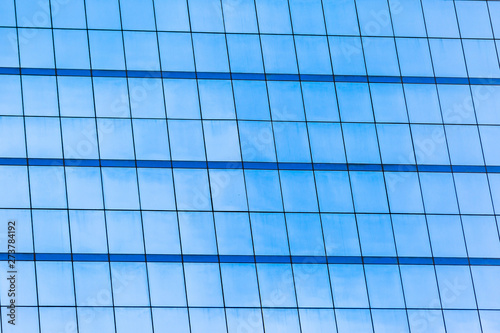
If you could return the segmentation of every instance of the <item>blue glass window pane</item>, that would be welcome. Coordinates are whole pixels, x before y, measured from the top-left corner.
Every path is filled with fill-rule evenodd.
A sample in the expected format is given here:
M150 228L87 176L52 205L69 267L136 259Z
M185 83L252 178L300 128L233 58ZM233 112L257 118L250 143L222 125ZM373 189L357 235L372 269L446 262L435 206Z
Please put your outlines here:
M500 267L496 266L479 266L475 267L471 267L474 280L474 284L476 292L478 307L484 309L500 309L500 305L498 301L500 297L500 288L496 282L498 277L500 273Z
M330 270L331 286L334 298L334 303L338 309L344 307L351 308L368 307L368 304L365 275L362 265L343 264L341 265L336 264L334 265L329 265Z
M267 73L282 74L298 74L294 43L292 36L276 35L262 35L261 40L264 58L265 69Z
M187 263L184 265L188 304L191 306L222 306L223 304L221 285L220 277L219 264L211 264L199 263L193 264Z
M159 60L157 38L156 33L148 32L124 32L124 40L127 70L160 70Z
M336 83L341 120L345 122L373 122L373 116L371 100L368 85L363 83Z
M187 7L187 2L184 0L154 0L154 6L156 18L157 28L160 31L189 31L189 19Z
M3 188L9 188L13 190L0 194L0 207L5 208L10 208L14 207L19 208L30 208L28 187L27 168L19 166L1 166L0 183Z
M55 77L51 76L22 76L24 104L24 115L47 116L54 116L59 114L57 96L57 86Z
M297 333L301 332L299 323L297 310L293 309L264 309L263 312L265 327L266 332L293 333Z
M397 84L375 83L371 83L370 86L373 106L376 122L391 122L389 123L399 122L404 123L408 122L408 118L406 110L405 97L401 85Z
M488 3L490 18L490 20L495 37L499 36L500 34L500 14L499 10L500 8L500 4L493 2L492 3Z
M225 305L229 307L256 307L260 306L259 294L258 289L256 273L256 269L254 264L221 264L221 273L224 292L224 297Z
M227 329L225 317L224 309L216 308L200 308L198 309L194 308L189 309L191 324L191 333L202 333L207 331L217 333L225 333Z
M405 84L404 89L408 114L410 122L419 123L440 123L442 122L439 102L436 89L436 86L428 84Z
M408 310L408 319L411 332L424 329L425 332L434 333L444 333L446 332L443 321L443 315L442 311L438 310Z
M66 253L70 252L69 226L68 225L68 216L66 211L60 211L52 210L48 211L42 210L36 210L32 212L33 220L34 244L36 253Z
M398 255L402 257L431 257L431 250L426 220L424 216L418 215L395 215L392 216L393 228Z
M68 198L68 207L71 209L103 209L103 203L100 172L98 168L81 167L69 168L66 168L66 175Z
M423 213L423 209L422 200L419 181L417 173L411 172L401 172L397 173L386 173L386 178L388 189L389 205L390 203L391 212L396 213Z
M356 220L355 220L354 215L348 214L321 214L325 243L327 255L336 256L360 256L360 251Z
M186 306L186 302L183 267L181 263L150 263L147 264L151 298L151 306L173 306L184 307Z
M459 27L460 27L461 38L492 38L492 28L490 22L490 16L487 2L471 2L468 1L464 2L458 2L455 4Z
M65 181L63 167L57 167L33 166L29 168L30 176L31 194L32 204L33 208L67 208ZM47 188L51 188L51 192L47 192Z
M430 39L429 42L430 43L432 59L436 77L466 77L467 75L462 48L461 41L457 39ZM445 2L437 2L440 3L447 3Z
M129 98L127 82L127 79L123 78L95 77L93 78L94 86L94 91L96 115L100 117L126 118L130 117Z
M325 254L322 231L321 226L321 222L318 214L286 214L287 227L290 246L291 255L315 255L320 256Z
M197 84L195 80L173 80L169 79L164 81L164 94L168 118L196 119L200 119L200 113Z
M122 33L114 31L97 31L89 31L89 37L92 65L93 69L121 70L125 70L124 52L123 48Z
M62 158L61 136L59 120L57 118L39 117L26 117L25 121L27 141L28 157L35 158ZM40 140L40 138L44 138L44 140Z
M236 122L232 121L204 121L203 123L207 156L208 161L241 161L241 156L238 138L238 134ZM220 148L224 146L224 150Z
M461 213L468 214L489 214L493 213L492 203L491 202L488 181L485 174L460 173L456 173L455 176L456 187Z
M308 123L308 129L313 162L318 163L345 163L345 155L341 128L339 124L323 123Z
M422 12L421 2L418 0L389 0L389 4L393 26L395 36L422 37L426 37L426 31L425 24Z
M318 205L314 180L312 172L304 171L280 171L284 206L286 212L318 212Z
M61 118L64 152L64 158L83 159L98 159L99 157L96 130L96 124L94 119L82 118Z
M175 207L172 178L172 172L168 169L142 168L138 170L138 176L141 205L141 209L158 210L173 210Z
M0 67L19 67L18 48L18 43L16 31L14 28L0 28L0 45L2 52L0 55Z
M441 296L442 307L445 309L476 309L477 306L474 289L471 278L471 271L469 267L463 266L435 266L438 279L438 284L442 298ZM476 287L486 286L478 281L474 278Z
M323 0L323 7L328 35L359 35L359 31L356 7L354 0Z
M69 214L71 230L72 251L76 253L105 253L108 251L104 212L102 211L80 210L71 210Z
M479 319L477 311L469 310L455 310L449 311L444 311L445 322L447 330L452 331L459 331L461 330L472 333L478 333L482 332L481 326L479 322Z
M20 50L20 59L21 67L32 68L54 68L54 62L53 43L51 30L43 29L23 29L19 29L19 35L21 36L25 34L31 37L24 42L19 44Z
M342 126L344 135L347 157L347 161L350 163L380 163L380 156L375 126L371 124L364 124L344 123Z
M289 0L290 12L293 25L293 32L296 34L317 34L321 35L325 34L324 18L322 4L321 0Z
M110 279L109 264L104 262L103 263L93 262L75 262L74 265L76 299L77 305L98 306L112 306L111 297L104 297L97 299L96 295L107 295L111 296L111 290Z
M350 188L349 179L347 173L343 172L319 171L315 172L317 190L320 209L323 212L352 212L353 210L352 197L349 195L351 191Z
M115 332L115 321L114 319L113 308L108 308L90 307L88 308L82 308L78 309L78 316L79 328L80 332L93 332L97 330L103 333L111 333ZM84 319L89 317L94 319L90 321Z
M450 164L448 154L448 150L443 126L439 125L411 125L415 153L418 164L430 164L443 165Z
M453 181L451 174L431 173L420 173L420 178L422 189L423 198L427 213L443 213L450 214L457 213L458 211Z
M289 255L289 250L286 226L283 214L273 213L251 213L251 224L254 242L255 254L258 255Z
M358 37L336 37L330 36L329 39L331 58L333 66L334 75L366 75L365 60L364 61L363 49L361 45L361 39Z
M23 106L21 94L21 81L18 76L10 75L0 75L0 115L23 115L22 106Z
M320 309L299 309L300 318L302 333L328 332L336 333L336 326L334 313L332 310Z
M273 82L268 82L269 101L271 110L272 120L304 120L304 112L301 93L301 88L299 82L292 82L277 81Z
M439 301L439 295L435 272L433 267L429 265L404 265L400 266L405 295L406 303L408 308L431 308L435 306L438 299Z
M50 307L46 308L39 309L39 319L41 331L53 332L62 331L70 327L76 327L75 312L75 308Z
M251 120L270 120L270 115L267 91L265 82L257 81L245 81L233 81L233 89L238 119Z
M377 131L379 139L380 148L383 164L414 164L415 162L414 155L409 126L405 124L377 124Z
M311 157L308 138L305 123L293 122L276 122L273 123L277 153L279 162L311 162Z
M137 184L137 178L135 169L129 168L102 168L102 174L103 186L105 203L105 207L109 209L139 209L139 204Z
M139 119L133 119L134 140L136 159L141 160L169 160L169 145L165 120Z
M245 174L246 186L248 195L249 207L251 211L282 211L283 209L278 172L270 170L250 170L246 169Z
M194 61L193 56L192 43L190 34L184 33L158 33L158 39L160 50L161 65L163 71L194 71Z
M199 80L199 91L202 114L204 119L234 119L235 117L234 103L232 91L231 81L223 80Z
M119 5L118 0L86 0L87 17L88 29L121 29L121 21L119 9Z
M188 0L189 12L191 23L192 30L196 32L224 32L224 26L223 21L221 4L220 0Z
M260 30L261 33L291 33L290 12L289 13L288 1L284 0L255 0L257 11Z
M477 127L475 126L449 125L445 126L446 134L448 141L450 156L452 164L459 165L479 165L483 164L483 156L481 148L481 144Z
M276 155L273 137L273 130L270 122L250 121L239 121L238 126L241 144L241 151L243 156L243 160L246 161L272 162L276 161Z
M154 331L158 333L166 333L170 330L181 333L190 333L189 323L187 311L187 308L152 308L153 316Z
M454 3L446 1L422 0L422 4L429 38L430 37L459 37L459 31L458 29Z
M97 119L99 139L100 156L104 159L134 159L134 151L132 134L131 123L129 120L121 119Z
M254 33L258 32L257 25L255 9L255 5L253 0L243 0L239 1L227 0L223 0L222 3L223 7L224 21L226 32L231 33Z
M500 244L498 236L496 221L493 216L462 216L462 220L468 253L469 257L490 258L500 257Z
M500 123L500 113L496 112L496 107L500 102L500 86L494 86L472 85L472 92L476 114L478 124L496 124Z
M298 306L301 307L328 308L332 308L332 297L329 280L327 265L314 264L293 264Z
M68 262L45 262L37 261L36 265L38 288L39 305L66 306L74 306L75 304L73 284L73 279L72 264ZM56 323L61 322L60 318L59 320L55 320ZM53 292L58 289L57 293Z
M0 156L4 157L17 158L22 158L26 157L25 135L24 130L24 122L23 118L19 117L0 117Z
M77 1L57 2L51 2L52 18L52 24L54 28L75 28L86 29L85 1L81 0L75 0Z
M260 291L263 307L296 307L296 300L291 267L289 264L257 264Z
M66 77L58 76L57 80L59 96L59 105L61 116L69 116L92 117L94 116L94 104L91 78L83 77Z
M409 333L407 314L405 310L391 310L373 309L372 314L374 329L376 333L391 332Z
M122 21L122 25L123 29L128 30L155 30L155 21L153 7L153 2L150 0L120 0L120 8Z
M137 262L111 262L111 271L114 302L114 306L150 306L147 281L146 268L145 263Z
M487 165L500 165L500 148L497 143L500 141L500 129L496 126L480 126L479 129L480 129L481 141L485 160Z
M227 35L227 39L231 71L237 73L263 73L263 61L261 52L260 39L258 35L238 34Z
M500 328L500 312L498 311L479 311L480 316L481 326L482 326L484 331L492 331L499 330Z
M162 83L161 79L145 78L129 78L129 85L130 97L132 116L139 118L165 118L165 111L163 91Z
M335 87L333 83L313 82L302 82L302 87L303 99L306 112L307 121L338 121L339 119Z
M211 199L209 190L208 179L206 170L174 169L174 176L176 196L178 208L180 210L211 210Z
M351 172L351 178L353 193L355 210L358 212L367 212L382 213L388 211L387 200L384 183L383 174L376 172Z
M185 212L179 214L179 226L181 237L182 250L184 254L217 254L217 249L213 219L212 214L204 212L189 213Z
M375 215L358 215L357 217L362 254L368 256L396 256L392 227L392 222L389 216L385 214Z
M224 255L253 255L253 246L249 221L249 217L247 213L215 213L215 219L217 234L217 241L219 254Z
M401 280L399 269L396 265L366 265L365 270L370 301L370 306L377 308L405 308L405 302L402 291Z
M476 124L474 113L474 108L472 104L472 99L470 89L467 85L438 85L438 90L444 123Z
M51 21L50 14L47 12L50 11L49 0L44 0L37 2L34 0L16 0L16 7L17 21L19 26L28 27L40 27L51 28Z
M196 63L196 70L202 72L228 72L229 69L228 64L228 57L225 36L218 34L193 34L193 40Z
M463 40L463 44L469 77L483 77L487 78L494 77L496 78L500 76L500 70L497 57L495 44L493 40Z
M297 36L295 39L299 68L301 74L332 74L332 66L330 60L328 44L326 37L312 36Z
M390 76L400 76L394 38L363 37L362 41L364 50L367 70L367 75ZM373 0L369 0L369 2L378 2Z
M226 315L228 327L228 332L238 332L238 330L245 330L249 333L263 333L263 327L262 314L260 309L251 308L253 309L237 308L233 309L229 308L230 309L226 309Z
M227 211L245 211L248 209L245 191L245 187L242 170L232 170L229 169L225 170L210 170L210 181L211 185L214 210Z
M179 230L178 227L177 216L175 212L142 211L142 214L146 253L153 254L180 254Z
M5 26L14 26L16 25L14 0L9 0L5 1L0 2L0 25Z
M356 0L360 28L361 28L361 35L378 36L392 36L391 14L388 7L388 2L383 0Z
M398 55L400 63L401 73L402 76L424 76L431 77L434 75L433 70L428 42L428 40L423 38L397 38L396 41Z
M467 257L461 221L459 216L433 215L428 215L428 224L432 248L434 256L439 257Z
M172 160L196 161L205 160L205 152L201 122L193 120L168 120L168 126L171 145Z
M18 272L16 281L17 287L21 287L25 288L23 293L16 295L16 303L21 305L16 311L25 306L37 306L37 295L35 275L35 265L33 261L29 262L18 261L16 264L16 268ZM2 285L2 292L7 293L10 288L10 284L6 283ZM7 271L3 275L4 280L8 278ZM15 327L18 328L17 324L18 325L22 323L16 321ZM2 309L4 312L7 307L3 307ZM8 324L10 327L15 326L11 324ZM3 321L4 324L9 322L7 321ZM21 277L21 273L23 274Z
M152 333L151 318L151 314L150 310L146 309L136 308L119 308L115 310L115 314L116 328L117 332L130 333L141 331L145 333Z
M141 217L139 212L121 211L106 211L106 218L108 235L109 251L111 253L119 253L123 254L136 253L144 253L144 248L142 230L142 224Z
M373 332L371 319L369 310L361 309L336 309L336 315L338 328L338 332L341 333L355 332L360 333L369 333Z

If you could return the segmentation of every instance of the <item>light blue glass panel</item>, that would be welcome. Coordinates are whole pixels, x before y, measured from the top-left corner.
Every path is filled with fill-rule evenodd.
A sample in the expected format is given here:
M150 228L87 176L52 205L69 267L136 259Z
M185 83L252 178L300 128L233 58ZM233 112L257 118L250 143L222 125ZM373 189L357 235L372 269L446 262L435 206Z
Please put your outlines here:
M321 0L315 0L311 1L305 0L290 0L289 3L290 10L293 26L293 32L296 34L313 34L324 35L325 31L323 11Z
M259 307L260 303L255 264L243 264L239 263L237 264L221 264L221 272L224 295L225 306L230 307Z
M140 331L146 333L151 333L152 331L151 311L146 308L119 308L115 310L116 332L131 333Z
M268 82L269 101L271 109L271 113L273 120L304 120L304 112L301 93L301 88L299 82L293 82L276 81L272 82Z
M491 216L462 216L462 220L466 242L469 257L490 258L500 257L500 245L495 217Z
M491 194L495 209L497 212L499 208L500 210L500 178L498 175L492 174L488 174L489 178Z
M350 185L348 175L346 172L316 171L315 174L318 197L321 212L353 212L353 207Z
M251 81L235 80L233 83L233 89L238 119L253 120L270 120L270 115L266 83L261 81Z
M455 173L456 190L460 207L460 212L464 214L493 214L493 209L489 189L488 180L485 174L461 173Z
M39 309L40 324L41 332L56 332L63 331L68 328L72 329L76 327L76 323L75 308L61 307L47 307Z
M371 83L370 87L375 118L377 122L404 123L408 122L408 118L406 110L405 97L403 91L402 86L398 84L388 84L384 83L380 84L376 83Z
M170 159L169 148L168 134L165 120L141 119L133 119L133 125L134 137L135 155L138 160L166 160Z
M465 266L440 266L436 266L436 271L438 279L438 285L440 290L442 305L443 309L477 309L475 294L478 290L474 291L474 289L471 278L471 271L469 267ZM474 278L476 288L487 287L483 284L479 285L478 282L482 283ZM435 302L434 307L440 303Z
M72 264L69 262L47 262L37 261L36 264L38 291L38 299L40 305L61 306L75 306L75 301L74 295ZM61 322L61 320L56 320L55 322Z
M402 257L431 257L431 251L428 231L427 228L426 218L421 215L404 215L396 214L392 216L393 228L398 255Z
M258 35L240 34L231 34L226 37L227 39L229 56L231 71L238 73L263 73L263 60L261 52L260 39ZM227 0L227 2L235 2L232 0ZM241 4L244 1L240 1Z
M236 333L239 331L250 333L263 333L263 323L262 314L260 309L244 309L238 308L234 309L228 308L230 309L226 309L226 314L228 329L228 331L232 333Z
M0 75L0 115L23 115L22 107L21 86L19 76L9 75Z
M283 204L281 198L281 191L278 172L271 170L251 170L245 169L245 176L249 205L249 209L252 211L283 211Z
M401 71L401 75L406 76L434 76L429 47L427 39L421 38L397 38L396 42Z
M172 179L172 173L170 169L142 168L137 170L138 174L139 187L141 203L141 208L149 210L171 210L175 209L175 202Z
M73 265L75 280L76 303L80 306L111 306L112 304L110 277L109 264L105 262L75 262Z
M93 30L89 32L89 37L91 56L91 60L93 69L123 70L125 69L124 51L123 48L122 33L115 31L101 31Z
M184 33L158 33L159 50L162 69L164 71L194 71L194 62L191 37L190 34Z
M241 160L241 155L238 138L237 124L233 121L203 121L207 159L210 161L237 161ZM224 149L220 148L224 147Z
M129 98L127 82L127 79L123 78L93 77L96 114L99 117L127 118L130 117Z
M429 84L404 84L404 90L409 118L410 122L419 123L440 123L442 122L439 102L437 94L436 86Z
M461 331L473 333L479 333L483 331L479 322L478 312L471 310L448 310L444 312L445 324L448 331L454 331L459 332Z
M395 42L393 38L363 37L362 40L368 75L389 76L399 76L400 74L398 63L398 58L397 58ZM370 1L376 2L372 0Z
M89 333L97 331L97 330L103 333L111 333L115 332L114 314L112 308L88 307L90 308L78 308L78 319L79 327L78 325L79 332L84 333ZM89 320L86 318L93 318L93 320Z
M327 255L338 256L360 256L360 251L356 220L355 220L354 215L348 214L321 214L324 236L325 244Z
M438 89L441 105L443 118L445 123L472 124L476 124L474 109L472 102L472 99L469 86L463 85L438 85Z
M294 280L290 264L257 264L259 284L262 302L262 307L296 307L296 299L294 287Z
M430 37L459 37L459 33L455 11L454 2L444 1L422 0L422 3L428 35Z
M490 18L490 20L495 37L499 36L500 34L500 14L499 10L500 8L500 4L493 2L492 3L488 3Z
M369 333L373 332L370 314L369 310L361 309L351 310L353 309L336 309L336 315L338 328L338 332L341 333L357 332L358 333Z
M157 38L156 33L148 32L124 32L124 42L126 58L126 65L128 70L154 70L156 71L160 69L159 61Z
M248 210L243 173L243 170L222 169L216 170L210 170L210 181L212 196L214 210L227 211L244 211Z
M211 199L209 190L208 179L206 170L198 170L174 169L174 176L176 196L178 208L180 210L207 210L211 209Z
M0 55L0 66L5 67L19 67L18 48L18 42L16 30L13 28L0 28L0 45L2 49L2 53Z
M343 122L373 122L373 115L370 94L368 85L364 83L336 83L340 113L340 117Z
M382 174L377 172L351 172L351 178L354 201L354 204L356 212L367 212L380 213L387 212L388 210L387 198L385 188L384 179Z
M405 310L385 310L373 309L372 314L373 324L375 333L392 332L406 333L409 332L407 316Z
M439 125L411 125L411 129L412 133L415 153L418 164L430 164L443 165L450 164L446 139L443 126Z
M122 28L125 30L155 30L155 21L153 5L153 1L149 0L120 0L120 7L122 22Z
M60 115L65 116L94 117L94 104L91 78L83 77L66 77L58 76L57 80L59 96L59 101Z
M368 307L368 303L366 285L365 276L363 268L361 265L339 265L329 265L330 271L331 286L332 288L334 299L334 303L337 308L345 307L350 308Z
M205 160L205 152L201 122L193 120L188 121L186 120L169 120L168 125L172 156L172 160L181 160L196 161Z
M500 311L479 311L480 319L483 330L487 332L489 331L494 332L498 330L500 330Z
M24 111L24 115L47 116L55 116L59 114L57 96L57 90L55 77L51 76L26 76L22 76Z
M310 121L338 121L339 119L335 87L333 83L315 82L302 82L302 91L307 120Z
M323 7L327 30L329 35L359 35L359 31L356 8L354 0L323 0Z
M386 173L387 191L391 212L396 213L424 213L423 209L422 200L419 181L417 173L413 172L396 172L394 173Z
M500 128L496 126L480 126L479 128L480 132L481 140L485 161L487 165L500 165L500 148L498 144L500 141Z
M469 77L483 77L487 78L494 77L496 78L500 77L500 70L496 50L495 44L493 40L463 40L463 44Z
M19 117L0 117L0 157L19 158L25 158L26 156L25 136L24 129L24 122L23 118Z
M333 310L319 309L299 309L300 318L301 326L302 333L327 332L336 333L336 327L335 316Z
M32 253L33 251L32 225L31 220L31 211L24 209L12 209L12 205L10 209L0 209L0 218L7 222L14 217L15 217L17 235L16 236L16 250L22 253ZM7 240L8 228L4 228L4 230L0 232L0 238ZM22 181L24 180L20 177L16 179L20 184L21 188L23 186ZM35 295L28 293L25 295L30 295L34 300ZM4 166L1 171L8 173ZM35 300L32 304L36 304ZM4 184L2 181L2 187ZM6 285L2 285L6 287Z
M0 183L2 187L10 189L9 191L5 191L0 194L0 207L7 208L29 208L30 204L28 186L27 168L22 166L0 166Z
M19 307L16 309L16 313L25 319L21 321L16 321L16 325L9 324L7 320L3 320L2 323L3 332L9 333L22 332L39 332L39 324L38 307ZM2 311L8 311L7 308L2 308Z
M255 213L251 213L251 224L253 236L255 252L256 255L289 255L289 249L286 226L283 214Z
M85 1L81 0L74 1L51 1L52 24L54 28L75 28L86 29Z
M191 333L203 333L207 331L215 333L226 333L226 325L225 314L224 309L216 308L190 308L189 310L191 322Z
M89 49L88 47L87 32L84 30L68 30L54 30L54 39L56 58L56 64L58 68L85 69L90 69Z
M184 0L154 0L154 5L155 13L156 17L157 29L161 31L190 31L189 22L189 17L187 7L187 2Z
M249 217L247 213L215 213L215 221L217 233L217 241L219 253L222 255L253 255L253 244L249 221Z
M189 12L191 23L192 30L196 32L224 32L224 25L223 21L221 4L220 0L188 0Z
M461 42L457 39L430 39L429 41L431 49L431 53L436 77L466 77L467 75L463 54ZM437 2L438 3L447 3L442 1Z
M457 213L458 211L452 175L451 174L431 173L420 173L420 178L422 189L423 198L427 213L445 213L450 214Z
M478 306L481 309L500 309L500 289L497 282L497 279L500 273L500 267L494 266L479 266L475 267L471 267L474 280L474 284L475 288Z
M257 8L258 20L261 33L270 33L287 34L291 33L291 29L290 14L288 6L288 1L284 0L255 0L256 8Z
M167 333L171 330L180 333L190 333L189 322L187 311L187 308L153 308L152 310L153 314L154 332L159 333Z
M413 145L411 138L409 126L406 124L377 124L377 130L379 141L382 160L383 164L414 164L415 160L414 156Z
M183 254L217 254L217 246L216 242L213 217L211 213L203 212L193 212L195 213L179 212L179 224Z
M420 0L389 0L389 4L393 27L395 36L426 37L426 29Z
M383 0L356 0L357 10L359 19L359 23L362 35L377 36L391 36L392 34L391 14L388 7L388 2Z
M98 150L96 130L96 124L94 119L84 118L61 118L63 140L64 156L65 158L84 159L97 159L99 155Z
M428 215L428 227L434 256L439 257L467 257L461 221L459 216L432 215Z
M372 124L366 124L344 123L342 126L343 130L347 156L347 161L350 163L380 163L380 156L375 126Z
M121 21L119 9L119 0L86 0L87 20L89 30L90 29L121 29Z
M29 262L17 261L16 264L16 270L18 274L16 276L16 288L23 288L23 293L16 292L16 306L37 306L37 297L34 261ZM12 291L9 292L10 287L10 283L3 283L1 289L6 296ZM1 276L3 280L7 280L10 274L5 269ZM16 326L20 324L16 319ZM5 301L6 306L10 301ZM8 320L3 320L5 324ZM16 330L12 330L11 332L16 332ZM16 312L20 309L17 307ZM6 311L3 308L2 311ZM13 326L11 323L9 326Z
M68 198L68 207L71 209L103 209L103 203L100 172L99 168L81 167L67 167L66 170L67 192Z
M235 119L234 101L233 98L231 81L221 80L200 80L198 83L202 115L204 119Z
M5 1L2 1L0 5L0 25L5 26L15 26L16 24L14 0L9 0Z
M364 61L363 49L361 45L361 39L358 37L336 37L330 36L329 39L331 58L333 66L334 75L366 75L365 60Z
M188 304L191 306L222 306L223 304L221 285L220 277L219 264L195 263L187 263L184 265Z
M408 316L410 328L411 332L419 332L440 333L444 333L446 332L443 321L443 315L442 311L438 310L408 310Z
M104 214L103 211L77 210L71 210L69 214L71 231L72 251L76 253L106 253L108 250L107 243L107 239Z
M292 36L276 35L262 35L261 40L263 52L265 69L266 73L283 74L298 74L297 63L295 53L294 41Z
M19 26L28 27L51 27L50 8L50 4L49 0L44 0L37 2L34 0L16 0L16 7L17 21Z
M202 72L226 72L229 70L228 63L228 56L226 47L226 43L224 35L216 34L194 34L193 39L196 63L196 70Z
M328 44L326 37L312 36L297 36L295 39L298 61L299 69L301 74L332 74L332 66L330 60Z
M109 250L110 253L119 253L123 254L138 253L144 253L144 245L143 241L141 216L139 212L127 211L107 211L106 216L108 236Z
M200 119L200 109L198 97L198 90L196 80L173 80L164 80L164 94L168 118Z
M123 119L101 119L103 118L97 120L99 145L101 158L106 159L134 159L134 151L132 134L131 123L129 120Z
M321 224L320 218L318 214L292 214L288 213L286 216L287 228L288 232L291 255L315 255L320 256L325 254Z
M70 245L68 221L68 216L66 211L55 211L36 210L32 212L33 220L34 242L36 252L41 253L66 253L70 252Z
M293 122L275 122L273 123L278 162L311 162L311 157L308 137L307 134L307 129L305 123Z
M228 0L222 0L224 19L226 32L233 33L254 33L258 32L255 9L255 5L253 0L242 0L238 1Z
M137 262L111 262L111 273L114 303L115 306L150 306L149 300L146 268L145 263Z
M135 169L129 168L102 168L102 175L105 205L106 209L139 209L139 202L137 186L137 178Z
M244 161L275 162L276 160L276 155L273 136L273 130L271 122L257 121L238 121L238 127L241 144L241 150Z
M332 296L330 288L328 269L326 265L310 263L305 264L293 264L298 306L301 307L330 308L332 307Z
M401 283L401 278L399 272L399 268L395 265L365 265L365 270L370 301L370 306L377 308L405 308L405 301L403 295Z
M300 333L300 327L297 310L295 309L264 309L263 312L265 328L265 332L286 333Z
M157 263L151 262L147 264L151 299L151 306L169 306L186 307L186 298L184 282L184 275L183 268L181 263Z
M460 27L461 38L492 38L492 27L490 21L490 16L487 2L460 2L460 1L455 4L459 27Z
M408 308L432 308L439 304L440 297L436 280L436 275L433 266L429 265L405 265L400 266L402 279L405 293L406 304Z
M66 208L67 206L64 172L62 167L31 166L29 170L30 179L32 204L33 208ZM52 191L46 191L49 187Z
M318 212L318 203L317 201L313 173L308 171L291 171L283 170L285 171L280 171L284 206L286 212Z
M396 254L392 226L392 222L389 215L385 214L371 215L373 214L367 214L365 215L357 215L357 219L362 253L366 256L395 256Z
M142 211L143 227L146 250L146 253L151 254L179 254L180 252L179 232L176 212Z

